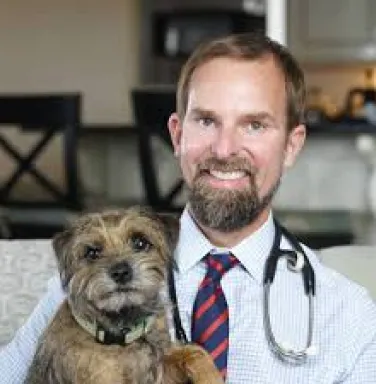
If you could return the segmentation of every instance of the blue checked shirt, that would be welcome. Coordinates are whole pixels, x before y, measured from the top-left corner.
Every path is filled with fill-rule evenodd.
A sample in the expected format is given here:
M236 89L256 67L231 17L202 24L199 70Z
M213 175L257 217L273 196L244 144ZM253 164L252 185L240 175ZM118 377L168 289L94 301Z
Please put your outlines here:
M222 286L229 306L230 326L230 340L227 384L332 384L336 383L355 384L376 384L376 308L367 292L362 288L322 265L311 250L305 249L315 271L317 286L317 293L315 298L314 331L313 342L317 349L317 355L309 357L306 363L300 366L289 365L279 360L273 355L268 346L263 325L263 295L262 282L264 263L274 240L274 226L271 214L267 221L260 229L231 250L241 263L226 274L222 280ZM308 303L303 291L302 276L288 270L282 260L278 265L276 277L271 289L270 312L273 331L277 340L298 349L306 344L308 317ZM28 321L18 332L13 341L0 352L0 384L22 384L36 347L37 339L64 298L58 278L50 280L48 291L37 307ZM190 339L192 309L198 287L205 274L205 265L200 259L214 248L195 225L188 212L184 211L181 220L181 230L176 255L178 269L175 275L180 314L185 331ZM280 247L287 249L291 248L284 238Z

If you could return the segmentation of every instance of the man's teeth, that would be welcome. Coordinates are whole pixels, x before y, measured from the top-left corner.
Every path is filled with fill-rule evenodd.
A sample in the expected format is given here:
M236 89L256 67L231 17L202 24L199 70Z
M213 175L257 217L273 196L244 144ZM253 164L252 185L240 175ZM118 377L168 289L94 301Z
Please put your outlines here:
M245 176L247 174L243 171L240 171L224 172L213 170L211 170L210 173L213 176L219 179L228 180L233 180L241 178Z

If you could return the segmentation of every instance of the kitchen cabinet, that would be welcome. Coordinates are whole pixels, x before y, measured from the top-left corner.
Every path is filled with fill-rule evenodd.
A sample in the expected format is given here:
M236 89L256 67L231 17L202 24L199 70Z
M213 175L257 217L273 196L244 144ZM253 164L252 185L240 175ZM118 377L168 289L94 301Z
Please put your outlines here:
M301 62L332 63L346 62L351 63L372 61L376 60L376 1L371 0L288 0L288 45L291 50Z
M233 11L245 10L251 13L260 14L265 14L266 2L265 0L231 0L233 1L225 0L155 0L151 2L154 10L163 11L189 10L218 9Z

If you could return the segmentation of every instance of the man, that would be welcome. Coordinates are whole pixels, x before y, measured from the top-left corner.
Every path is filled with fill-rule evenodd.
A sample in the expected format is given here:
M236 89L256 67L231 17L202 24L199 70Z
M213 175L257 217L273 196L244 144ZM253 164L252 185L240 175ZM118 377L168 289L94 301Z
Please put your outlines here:
M179 159L183 176L190 191L187 206L182 215L180 237L175 253L177 268L174 275L181 322L189 339L203 344L209 351L229 384L266 383L347 383L376 383L376 308L365 290L321 265L313 252L304 248L315 273L316 293L314 297L313 342L314 348L303 364L291 364L277 358L271 349L266 337L263 320L263 273L266 260L272 249L276 231L271 211L271 203L285 169L293 165L304 143L305 127L303 123L304 101L304 83L302 73L294 59L283 47L261 35L245 34L216 40L198 48L182 70L177 93L177 112L171 115L168 125L176 155ZM308 332L308 307L300 273L292 273L281 261L271 290L269 309L273 334L276 340L296 350L304 348ZM21 383L35 347L35 341L64 296L57 281L50 282L48 293L10 345L1 354L0 369L7 382ZM285 237L278 248L287 249L293 248ZM213 316L208 328L201 324L209 313ZM201 299L202 292L215 288L205 299ZM222 256L231 252L225 269ZM220 299L222 312L214 313Z

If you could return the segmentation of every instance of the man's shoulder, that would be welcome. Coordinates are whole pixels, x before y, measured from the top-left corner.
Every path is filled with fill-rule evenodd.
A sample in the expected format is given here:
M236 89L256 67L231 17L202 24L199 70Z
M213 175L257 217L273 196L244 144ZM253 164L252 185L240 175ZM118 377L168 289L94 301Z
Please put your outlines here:
M349 273L344 273L344 267L329 263L325 259L325 250L313 250L308 247L304 246L306 253L314 268L316 280L316 293L317 311L324 316L334 316L337 323L343 322L343 326L371 327L376 333L376 304L370 293L368 288L358 280L351 277L356 274L356 270Z
M310 260L314 267L318 280L318 284L322 284L348 294L365 295L372 300L371 293L375 298L376 290L376 285L373 272L376 268L376 255L370 259L369 252L362 247L348 245L350 246L342 246L326 248L318 250L313 250L305 246L304 247Z
M316 284L323 289L334 290L337 295L342 293L345 295L356 295L367 296L372 302L368 289L369 288L366 283L365 274L367 267L366 265L361 266L361 259L356 260L356 251L353 255L355 260L350 261L346 257L334 260L330 257L328 257L327 249L314 250L305 245L302 245L314 269L316 277ZM353 269L354 265L357 265L357 269ZM351 252L351 248L349 245L349 251Z
M313 265L315 271L316 283L315 311L319 330L326 332L333 333L336 343L341 344L340 348L344 358L353 361L362 351L367 346L376 342L376 305L367 288L352 279L350 274L343 274L343 267L337 267L337 265L327 264L325 258L325 251L321 250L313 250L304 246L306 253ZM346 345L353 345L352 351L346 349Z

